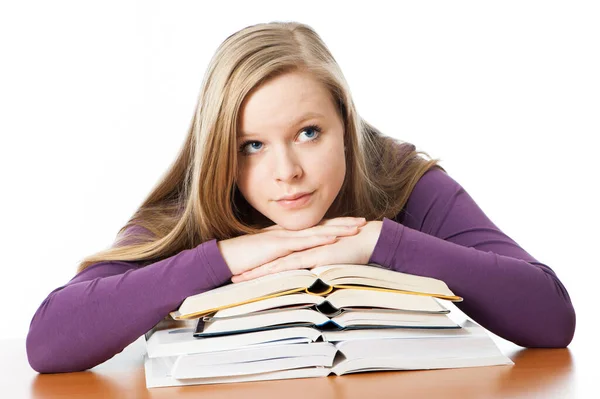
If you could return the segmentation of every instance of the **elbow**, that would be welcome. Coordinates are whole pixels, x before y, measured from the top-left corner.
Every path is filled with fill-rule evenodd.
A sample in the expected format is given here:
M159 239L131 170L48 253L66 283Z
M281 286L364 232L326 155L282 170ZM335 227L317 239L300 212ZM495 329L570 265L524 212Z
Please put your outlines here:
M51 373L58 372L58 366L57 361L60 357L57 352L52 343L54 341L51 337L52 333L48 330L48 326L44 326L42 317L49 298L47 298L41 305L34 315L31 321L26 339L26 351L28 362L32 369L39 373ZM46 334L43 333L45 329Z
M30 329L26 341L26 349L28 361L32 369L39 373L62 373L84 371L93 367L97 364L89 364L89 362L83 362L80 356L73 356L67 347L63 347L50 339L45 339L43 335L31 330Z
M60 330L57 325L48 325L42 322L41 315L36 313L31 323L26 339L26 351L28 362L32 369L39 373L55 373L74 372L87 370L95 365L89 363L89 358L85 356L86 352L77 341L74 337L64 335Z
M87 334L82 333L77 317L63 307L62 312L55 302L55 294L64 287L60 287L52 292L42 303L33 315L26 338L26 351L28 362L31 368L39 373L59 373L83 371L91 368L102 362L98 353L94 354L94 347L88 343L93 342Z
M528 348L565 348L571 343L574 336L576 324L576 317L574 309L569 300L561 305L550 309L551 314L548 314L536 324L534 329L520 338L512 341L516 344Z
M52 373L57 372L57 366L56 361L59 357L55 354L53 355L54 350L40 338L34 326L32 325L28 333L26 340L26 350L28 362L32 369L39 373Z
M26 338L26 350L28 361L32 369L39 373L63 373L84 371L92 368L106 361L124 349L126 345L110 347L98 344L104 339L98 333L86 333L76 330L80 326L69 325L67 321L50 326L34 318Z
M27 356L30 367L35 371L39 373L55 373L59 372L56 364L51 357L45 355L38 350L30 350L28 346L27 351Z
M75 371L81 371L85 369L75 367L69 360L68 352L73 349L75 343L73 339L68 337L63 336L60 325L64 330L68 330L68 324L54 313L51 305L55 292L60 290L62 287L53 291L42 303L35 313L32 318L26 338L26 351L28 362L32 369L39 373L55 373Z
M78 371L82 371L86 369L70 363L64 352L56 343L56 339L52 339L49 335L45 335L41 330L32 324L28 333L26 340L26 350L28 362L32 369L39 373L57 373Z
M576 325L576 319L575 310L570 302L565 305L564 309L560 316L556 316L558 320L555 323L556 333L548 341L546 347L557 348L566 348L571 343L574 336Z

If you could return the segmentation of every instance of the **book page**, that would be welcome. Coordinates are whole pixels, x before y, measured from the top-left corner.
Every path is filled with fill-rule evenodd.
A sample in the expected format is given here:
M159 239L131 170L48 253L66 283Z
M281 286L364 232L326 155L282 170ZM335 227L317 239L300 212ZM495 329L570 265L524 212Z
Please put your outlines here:
M341 264L334 264L332 265L325 265L316 267L310 270L314 275L318 277L325 272L331 269L342 268L347 265Z

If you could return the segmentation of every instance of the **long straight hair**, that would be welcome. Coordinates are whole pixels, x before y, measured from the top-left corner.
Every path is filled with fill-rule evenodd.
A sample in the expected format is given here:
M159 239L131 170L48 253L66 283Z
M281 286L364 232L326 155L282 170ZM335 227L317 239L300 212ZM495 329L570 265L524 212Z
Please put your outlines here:
M222 240L245 234L252 234L273 223L256 212L245 200L236 187L236 173L238 165L236 142L240 105L252 90L273 77L293 71L308 72L328 89L345 127L346 159L346 174L343 185L325 217L353 216L364 217L368 220L381 220L385 217L392 218L401 211L419 178L432 167L442 168L424 152L417 151L413 144L399 141L383 134L359 116L350 94L350 90L339 66L321 38L310 26L295 22L271 22L249 26L229 36L217 49L207 68L189 130L178 156L127 223L120 229L113 246L84 258L78 267L78 273L93 264L104 261L122 261L135 262L143 266L168 257L212 239Z

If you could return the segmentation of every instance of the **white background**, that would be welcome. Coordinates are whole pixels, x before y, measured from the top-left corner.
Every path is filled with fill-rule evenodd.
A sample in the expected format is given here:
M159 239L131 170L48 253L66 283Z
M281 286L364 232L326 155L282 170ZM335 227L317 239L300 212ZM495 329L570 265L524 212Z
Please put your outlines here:
M187 131L205 69L217 46L232 33L253 23L293 19L313 26L325 41L344 71L360 114L385 133L410 142L433 157L465 188L494 223L537 259L553 269L569 291L577 312L577 330L571 348L590 334L599 277L598 244L598 189L597 137L600 132L600 11L595 2L407 2L392 6L390 1L348 2L278 2L122 1L26 1L3 3L0 9L0 111L2 194L0 309L3 316L0 338L25 338L33 312L50 292L73 278L77 264L83 257L110 246L118 232L176 156Z

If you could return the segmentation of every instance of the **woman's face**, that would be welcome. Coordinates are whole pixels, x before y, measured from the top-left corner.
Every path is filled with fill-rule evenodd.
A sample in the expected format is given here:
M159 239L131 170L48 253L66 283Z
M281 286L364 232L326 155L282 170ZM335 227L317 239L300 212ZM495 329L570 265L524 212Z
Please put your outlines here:
M251 92L241 106L237 141L238 157L237 185L240 192L251 206L276 224L290 230L298 230L313 226L319 223L335 199L343 183L346 171L344 147L344 125L337 112L331 97L326 88L306 73L291 72L270 79ZM299 195L303 193L311 193L300 200L289 202L279 201L282 197Z

